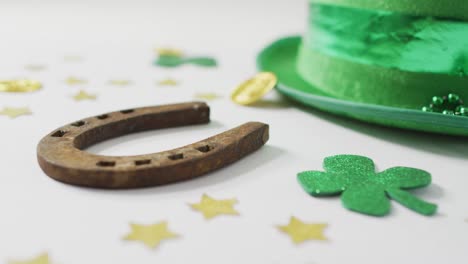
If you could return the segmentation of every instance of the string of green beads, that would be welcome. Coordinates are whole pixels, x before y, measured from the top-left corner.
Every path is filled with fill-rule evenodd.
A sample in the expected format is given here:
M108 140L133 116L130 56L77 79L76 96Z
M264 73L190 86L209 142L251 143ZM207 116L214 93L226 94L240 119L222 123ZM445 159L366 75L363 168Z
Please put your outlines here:
M422 111L426 112L430 112L441 113L447 115L468 116L468 107L465 107L462 99L456 94L451 93L446 96L441 97L437 96L432 97L430 105L422 107Z

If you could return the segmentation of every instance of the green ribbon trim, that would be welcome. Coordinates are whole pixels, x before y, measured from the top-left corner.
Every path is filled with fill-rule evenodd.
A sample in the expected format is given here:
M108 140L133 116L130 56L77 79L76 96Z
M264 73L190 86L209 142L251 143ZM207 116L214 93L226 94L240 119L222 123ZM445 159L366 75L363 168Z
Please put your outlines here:
M419 16L428 16L448 18L458 20L463 20L468 21L468 4L466 0L310 0L311 3L318 3L363 9L380 10L389 11Z
M420 17L404 15L387 11L378 11L362 10L344 7L318 4L311 4L311 15L309 31L305 41L310 48L328 55L346 59L361 63L399 69L405 71L436 73L456 75L468 75L468 23L427 17Z
M420 109L435 95L445 95L449 93L456 93L462 98L468 98L468 76L459 76L443 74L409 72L395 69L359 63L331 56L312 50L306 45L301 45L297 63L297 69L302 78L310 84L316 87L325 93L337 98L359 102L415 109Z

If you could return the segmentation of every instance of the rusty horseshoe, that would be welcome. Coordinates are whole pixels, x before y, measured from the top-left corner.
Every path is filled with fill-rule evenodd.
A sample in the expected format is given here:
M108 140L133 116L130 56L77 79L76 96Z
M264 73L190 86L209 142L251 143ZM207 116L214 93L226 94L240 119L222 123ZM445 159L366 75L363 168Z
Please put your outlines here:
M43 171L53 179L69 184L89 187L114 189L123 188L135 188L162 185L192 179L223 167L240 159L264 145L269 139L269 125L258 122L249 122L235 128L193 144L171 150L150 154L131 156L108 156L96 155L83 150L89 146L108 139L131 133L149 130L208 123L210 110L208 105L202 102L184 103L131 109L108 113L80 120L55 130L43 138L39 143L37 149L38 162Z

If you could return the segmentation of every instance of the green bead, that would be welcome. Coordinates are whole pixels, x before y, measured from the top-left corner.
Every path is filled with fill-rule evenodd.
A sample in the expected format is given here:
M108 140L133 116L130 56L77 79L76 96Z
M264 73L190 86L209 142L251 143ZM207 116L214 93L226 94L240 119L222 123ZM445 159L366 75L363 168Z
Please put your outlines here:
M468 108L463 106L459 106L456 108L456 112L460 115L467 116L468 114Z
M427 112L433 112L433 109L429 107L425 106L423 108L422 106L422 111Z
M459 103L460 99L460 97L458 95L451 93L449 94L448 95L448 102L452 104L454 104Z
M442 105L444 100L443 99L443 98L438 96L434 96L432 99L432 103L436 106Z
M455 115L455 112L450 110L444 110L442 113L445 115Z

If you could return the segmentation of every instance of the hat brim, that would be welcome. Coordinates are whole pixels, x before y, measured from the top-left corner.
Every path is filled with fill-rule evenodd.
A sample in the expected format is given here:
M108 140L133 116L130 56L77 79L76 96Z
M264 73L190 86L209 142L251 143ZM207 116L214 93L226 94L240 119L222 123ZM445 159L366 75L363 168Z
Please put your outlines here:
M324 93L320 90L304 81L296 71L296 61L301 40L301 36L294 36L281 39L274 42L261 51L257 58L257 66L260 71L267 71L272 72L277 75L279 81L276 89L281 93L293 100L308 106L339 115L345 116L367 122L388 126L421 131L452 135L459 135L468 136L468 117L449 115L445 115L438 113L425 112L417 110L354 102L335 98Z

